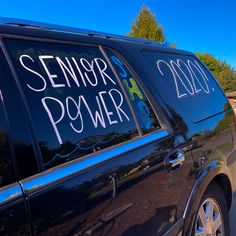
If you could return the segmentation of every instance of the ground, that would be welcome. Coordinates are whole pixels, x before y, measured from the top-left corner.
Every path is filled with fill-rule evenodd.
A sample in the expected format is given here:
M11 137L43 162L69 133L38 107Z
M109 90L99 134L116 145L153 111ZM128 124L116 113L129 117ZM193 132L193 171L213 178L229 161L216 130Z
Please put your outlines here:
M234 202L233 206L230 212L230 217L231 229L231 233L230 235L232 236L236 236L236 202Z

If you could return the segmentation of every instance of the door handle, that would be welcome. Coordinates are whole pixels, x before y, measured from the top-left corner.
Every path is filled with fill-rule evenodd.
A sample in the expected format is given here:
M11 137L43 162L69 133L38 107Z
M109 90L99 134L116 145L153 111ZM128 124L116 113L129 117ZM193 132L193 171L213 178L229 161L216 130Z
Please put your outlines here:
M174 171L181 167L183 164L185 160L185 156L184 152L180 149L178 149L174 151L169 154L165 159L165 165L170 171Z
M181 151L180 153L179 151L171 155L171 156L173 155L174 157L176 154L176 158L172 159L169 159L169 161L171 165L171 167L174 167L178 165L182 165L185 160L185 154Z

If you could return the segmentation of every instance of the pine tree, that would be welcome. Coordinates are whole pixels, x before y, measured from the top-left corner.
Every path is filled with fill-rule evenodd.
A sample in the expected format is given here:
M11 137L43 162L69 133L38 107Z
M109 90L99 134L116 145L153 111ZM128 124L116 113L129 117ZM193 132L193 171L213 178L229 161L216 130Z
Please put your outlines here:
M215 76L223 89L226 92L235 91L236 89L236 71L228 64L227 63L216 58L210 54L208 53L203 54L201 53L196 53L196 54L207 66Z
M135 19L130 31L127 35L129 36L146 39L155 41L162 42L165 40L164 30L163 29L158 23L156 17L156 15L152 14L152 13L149 8L145 7L147 6L142 6L142 7L138 15L137 19Z

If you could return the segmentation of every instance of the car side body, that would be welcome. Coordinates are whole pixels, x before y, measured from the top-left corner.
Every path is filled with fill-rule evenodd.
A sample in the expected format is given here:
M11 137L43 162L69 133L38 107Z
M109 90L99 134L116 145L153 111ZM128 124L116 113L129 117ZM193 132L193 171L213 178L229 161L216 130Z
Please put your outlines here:
M194 54L148 41L57 26L6 20L0 27L0 64L1 114L0 144L0 169L2 173L0 185L0 235L190 235L193 231L198 207L207 188L213 183L218 185L223 193L229 210L234 198L236 178L236 166L234 113L227 99L212 74Z

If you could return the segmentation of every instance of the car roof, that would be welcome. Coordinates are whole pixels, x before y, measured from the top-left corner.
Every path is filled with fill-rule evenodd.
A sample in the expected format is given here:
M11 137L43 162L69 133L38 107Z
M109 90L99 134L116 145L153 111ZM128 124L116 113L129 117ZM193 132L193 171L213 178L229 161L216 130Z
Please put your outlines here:
M154 50L163 51L171 53L183 54L192 55L192 53L186 51L173 48L169 47L167 44L150 40L143 39L121 35L107 33L91 30L82 29L73 27L45 23L13 18L0 17L0 35L4 36L11 36L28 37L44 39L49 39L56 40L77 42L84 41L90 41L91 43L104 44L108 44L111 42L116 44L118 43L126 47L140 48L145 50Z

